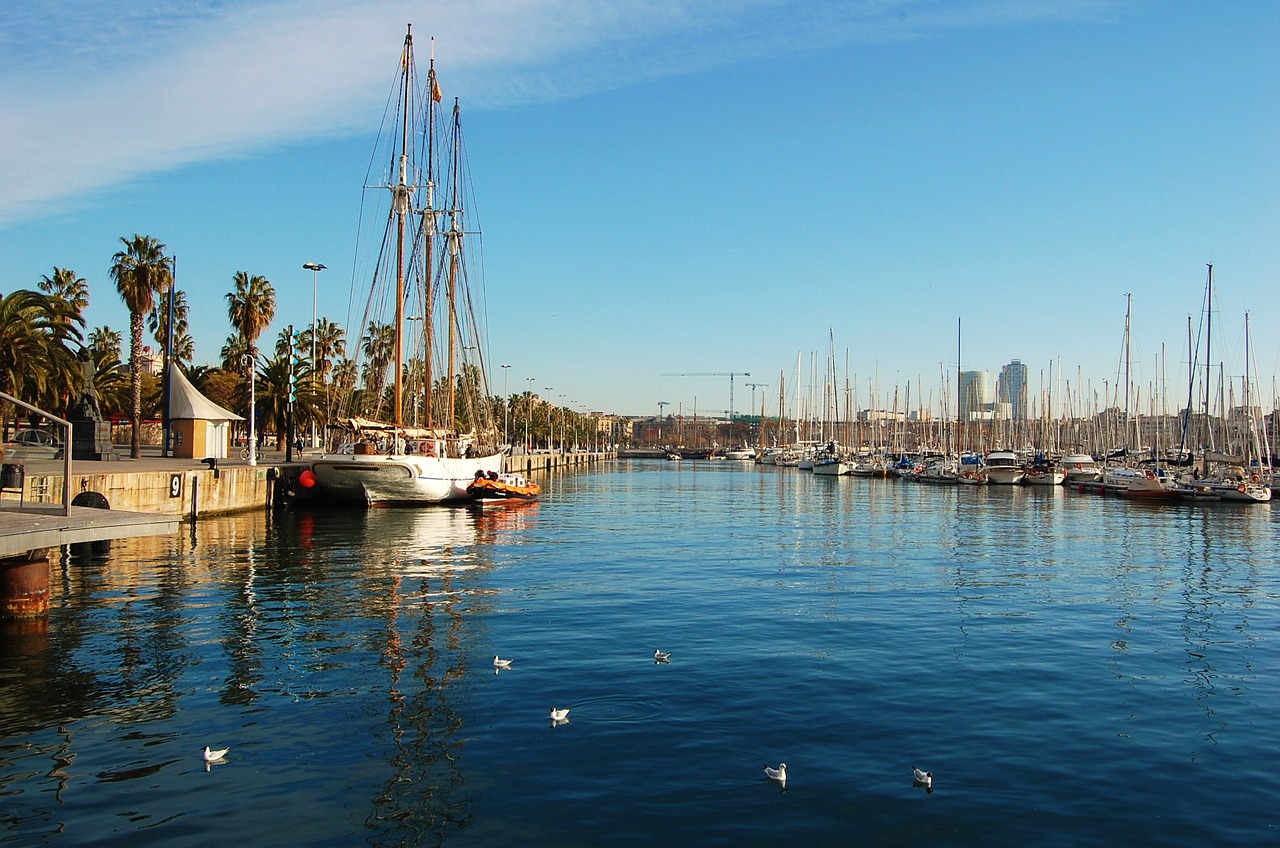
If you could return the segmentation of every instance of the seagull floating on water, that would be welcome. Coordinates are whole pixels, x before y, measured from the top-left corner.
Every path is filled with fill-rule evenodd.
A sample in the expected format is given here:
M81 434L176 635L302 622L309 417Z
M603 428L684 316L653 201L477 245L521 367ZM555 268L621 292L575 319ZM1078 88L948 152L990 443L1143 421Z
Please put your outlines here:
M769 778L776 781L785 786L786 778L786 769L787 767L785 763L781 763L777 769L769 767L766 763L762 768Z
M203 751L203 758L206 763L210 763L222 760L229 751L229 749L212 750L206 745Z
M493 664L495 669L507 669L511 667L512 659L500 659L498 655L494 655Z
M654 656L654 660L659 663L668 662L670 658L670 652L663 652L659 649L655 649Z
M550 720L557 723L566 721L571 708L559 709L552 707L550 710Z
M913 784L917 786L924 787L929 794L933 791L932 784L933 775L931 771L925 771L913 766Z

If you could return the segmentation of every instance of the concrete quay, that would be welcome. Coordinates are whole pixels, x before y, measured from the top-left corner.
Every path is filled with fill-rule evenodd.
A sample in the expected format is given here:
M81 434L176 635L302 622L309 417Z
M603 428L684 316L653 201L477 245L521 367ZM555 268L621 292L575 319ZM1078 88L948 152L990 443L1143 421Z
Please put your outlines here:
M70 486L73 505L83 493L94 492L106 499L105 508L171 517L185 522L204 516L270 507L279 493L275 480L295 480L316 452L295 452L293 463L286 463L285 451L264 451L255 467L240 459L219 459L215 470L200 460L160 457L158 447L144 447L142 458L111 461L80 461L73 463ZM22 497L15 491L0 493L0 512L13 512L20 502L46 511L61 500L63 472L61 460L26 461ZM505 456L503 470L535 479L558 470L613 459L613 452L538 452Z

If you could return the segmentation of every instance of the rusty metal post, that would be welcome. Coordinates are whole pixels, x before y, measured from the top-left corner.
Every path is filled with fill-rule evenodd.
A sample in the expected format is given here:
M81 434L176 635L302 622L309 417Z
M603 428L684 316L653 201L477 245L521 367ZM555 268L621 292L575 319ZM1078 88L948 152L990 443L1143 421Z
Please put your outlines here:
M50 569L46 549L40 549L23 556L0 559L0 619L28 619L47 615L49 606Z

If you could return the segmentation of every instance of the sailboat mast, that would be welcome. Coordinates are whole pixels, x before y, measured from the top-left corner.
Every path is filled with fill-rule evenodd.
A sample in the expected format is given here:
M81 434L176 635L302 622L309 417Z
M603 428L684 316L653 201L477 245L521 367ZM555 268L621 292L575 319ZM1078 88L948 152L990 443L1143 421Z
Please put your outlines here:
M957 421L956 444L957 453L963 452L964 448L963 438L964 432L962 413L962 401L961 348L962 316L958 316L957 321Z
M1212 297L1213 267L1211 263L1207 263L1208 271L1206 297L1206 337L1204 419L1207 436L1205 454L1203 462L1203 474L1208 477L1209 469L1208 450L1214 448L1213 429L1210 417L1210 402L1212 386L1211 369Z
M1124 437L1127 447L1132 449L1137 447L1137 438L1132 444L1128 441L1130 437L1129 425L1132 415L1130 397L1130 383L1131 341L1130 333L1131 325L1131 293L1126 293L1126 311L1124 331L1124 398L1125 402L1124 413Z
M395 328L395 362L393 406L394 410L394 423L398 431L403 425L403 376L404 346L403 341L405 278L405 240L406 218L411 213L410 192L407 180L409 156L408 151L409 118L411 99L412 37L410 24L405 40L402 62L402 123L396 185L393 189L395 204L397 252L396 257Z
M424 302L423 330L424 334L423 357L423 402L426 413L425 424L427 428L434 428L433 392L434 372L434 296L432 283L434 278L434 252L437 223L435 205L435 153L436 105L441 99L440 91L434 66L434 39L432 39L431 54L428 75L426 174L426 207L424 211L424 255L423 276L425 281L423 294Z
M456 387L455 372L457 349L457 321L456 292L462 232L460 201L461 192L460 177L461 166L460 119L459 101L456 97L453 109L452 184L453 201L449 211L449 264L447 281L448 337L447 369L448 387L448 403L447 416L450 429L454 429L456 424Z

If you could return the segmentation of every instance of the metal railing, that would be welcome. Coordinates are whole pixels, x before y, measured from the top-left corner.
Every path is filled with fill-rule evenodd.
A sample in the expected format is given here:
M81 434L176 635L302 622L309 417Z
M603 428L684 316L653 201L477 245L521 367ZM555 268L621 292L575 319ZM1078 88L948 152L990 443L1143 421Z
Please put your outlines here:
M21 408L62 426L64 435L63 442L63 458L64 462L63 485L63 507L65 515L70 516L71 512L71 480L72 458L72 427L71 422L26 403L4 392L0 392L0 398L13 403Z

